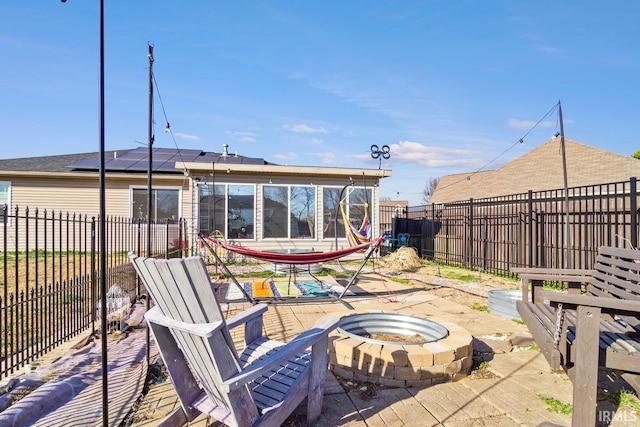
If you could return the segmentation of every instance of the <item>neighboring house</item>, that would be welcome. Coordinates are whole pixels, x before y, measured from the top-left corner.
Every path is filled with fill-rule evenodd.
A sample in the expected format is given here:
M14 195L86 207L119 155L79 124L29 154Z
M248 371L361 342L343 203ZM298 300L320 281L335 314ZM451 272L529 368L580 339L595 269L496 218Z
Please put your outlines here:
M387 231L390 232L392 228L393 220L394 217L405 217L408 207L408 201L404 200L384 200L380 202L380 228L383 232Z
M536 191L564 189L563 160L562 156L561 137L556 137L524 155L497 169L479 172L473 172L442 176L429 202L436 204L465 200L486 198L524 193L530 190ZM640 161L630 156L621 155L573 141L565 139L566 166L568 188L621 181L628 181L630 177L640 177Z
M354 224L363 218L362 200L367 200L374 231L379 229L379 179L391 175L391 170L277 165L261 159L229 154L226 143L221 153L160 148L153 148L153 219L173 221L183 217L188 223L190 244L194 247L198 233L210 234L216 230L228 239L247 241L245 245L261 249L299 249L335 250L337 234L339 248L348 246L338 204L341 192L347 202L346 213ZM12 210L26 208L51 211L71 212L97 216L99 212L99 153L79 154L0 160L0 205L6 203ZM136 149L105 152L106 211L108 216L147 219L147 190L148 148L141 147ZM13 226L10 220L6 226Z

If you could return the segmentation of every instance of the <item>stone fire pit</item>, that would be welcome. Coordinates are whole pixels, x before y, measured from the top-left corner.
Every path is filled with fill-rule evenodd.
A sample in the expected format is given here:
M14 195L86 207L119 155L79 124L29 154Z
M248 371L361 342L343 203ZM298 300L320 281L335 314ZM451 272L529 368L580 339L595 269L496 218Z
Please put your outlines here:
M455 324L447 322L437 322L419 317L395 313L363 313L344 317L335 333L331 335L329 343L330 369L336 375L345 379L397 387L421 386L454 381L467 376L471 372L472 362L472 336L463 328Z

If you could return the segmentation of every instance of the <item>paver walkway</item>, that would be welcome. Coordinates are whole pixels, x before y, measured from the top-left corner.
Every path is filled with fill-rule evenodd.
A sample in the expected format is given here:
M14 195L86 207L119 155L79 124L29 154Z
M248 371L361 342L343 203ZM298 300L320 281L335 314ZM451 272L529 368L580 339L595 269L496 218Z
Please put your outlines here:
M456 382L410 388L386 388L336 379L330 371L319 426L461 426L569 426L571 419L570 415L551 412L543 397L567 404L572 403L572 384L564 373L553 373L540 351L511 346L508 338L527 342L528 332L524 325L438 297L418 287L406 294L407 286L383 280L376 275L364 276L358 285L371 293L367 296L351 297L346 300L353 309L339 302L318 304L272 304L265 319L267 335L285 341L291 340L297 333L309 327L319 318L327 314L340 316L373 311L397 312L425 317L435 321L452 322L464 327L476 338L474 342L475 355L488 360L490 376L476 379L473 375ZM179 404L170 382L153 386L140 406L132 427L152 427ZM304 425L306 407L303 403L284 425L288 427ZM604 425L621 426L637 426L640 422L630 413ZM598 405L603 418L612 417L616 408L609 402L603 401ZM221 424L200 415L190 426L220 426ZM232 304L232 311L244 309L241 304ZM487 290L483 284L477 287L480 295ZM474 284L457 286L477 288Z
M522 341L527 346L527 331L525 326L453 301L421 283L448 287L483 297L492 284L485 282L479 283L447 282L440 278L415 277L418 286L411 287L384 279L370 272L362 275L357 285L368 294L345 299L348 304L338 302L272 303L265 318L265 334L286 342L327 314L341 316L370 311L400 312L443 322L451 322L463 327L474 337L474 356L488 362L487 375L473 375L456 382L409 388L385 388L348 379L338 379L329 371L320 426L356 426L360 427L405 426L570 426L570 415L551 412L542 397L568 404L572 403L572 385L564 373L553 373L539 351L512 345ZM50 365L51 372L65 365L61 374L0 414L0 426L101 426L101 394L99 342L74 353L84 358L64 358ZM117 427L141 392L146 372L144 343L146 334L144 323L109 344L110 366L110 421ZM127 424L136 427L153 427L179 404L170 381L152 386ZM598 405L600 421L615 419L601 425L622 426L638 426L640 422L637 414L619 410L604 398ZM304 425L306 407L303 403L285 423L285 427ZM200 415L190 426L217 426L221 425ZM245 309L248 303L238 303L227 306L229 316ZM603 377L602 386L615 390L620 384Z

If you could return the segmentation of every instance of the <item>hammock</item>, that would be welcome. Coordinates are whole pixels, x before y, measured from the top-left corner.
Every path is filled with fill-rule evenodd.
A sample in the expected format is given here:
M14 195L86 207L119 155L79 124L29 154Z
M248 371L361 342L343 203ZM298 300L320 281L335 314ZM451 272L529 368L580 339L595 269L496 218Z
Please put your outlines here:
M368 203L364 204L365 215L361 224L360 227L356 227L350 222L345 210L344 202L340 201L340 208L347 238L351 246L355 246L365 244L371 241L371 236L372 228L368 213Z
M356 246L330 252L289 253L285 253L256 250L234 244L228 244L214 238L208 237L202 237L215 245L215 246L223 248L232 252L269 262L285 264L309 264L326 262L334 260L356 252L371 246L372 250L378 247L383 237L379 237Z

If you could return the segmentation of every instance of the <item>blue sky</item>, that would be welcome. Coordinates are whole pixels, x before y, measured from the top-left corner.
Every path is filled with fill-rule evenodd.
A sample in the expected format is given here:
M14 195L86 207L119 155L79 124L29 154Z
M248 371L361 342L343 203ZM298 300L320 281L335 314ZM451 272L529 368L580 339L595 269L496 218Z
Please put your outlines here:
M556 103L562 102L566 138L629 156L640 148L640 2L628 1L348 1L301 1L105 0L105 101L106 149L113 150L133 148L147 142L148 76L147 43L154 44L154 73L156 81L155 146L219 151L226 142L231 152L283 164L378 168L379 162L370 156L371 144L391 146L391 159L382 161L382 168L393 169L393 177L381 182L381 197L421 203L423 189L430 178L495 168L548 141L559 130ZM0 111L2 127L1 159L98 151L98 0L22 0L0 2ZM165 132L163 105L174 136Z

